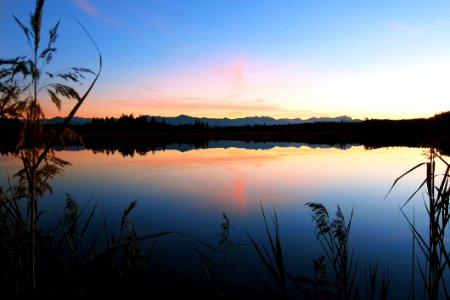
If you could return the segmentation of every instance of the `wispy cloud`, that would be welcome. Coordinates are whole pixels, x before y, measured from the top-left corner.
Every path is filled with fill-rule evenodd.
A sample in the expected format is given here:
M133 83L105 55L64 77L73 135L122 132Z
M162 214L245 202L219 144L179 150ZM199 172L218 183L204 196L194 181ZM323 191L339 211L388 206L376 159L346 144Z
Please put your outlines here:
M227 82L233 87L238 90L245 88L247 79L248 66L248 62L246 57L242 56L240 57L236 57L229 61L224 62L220 64L215 64L210 67L213 75L225 82Z
M249 116L270 116L278 118L289 118L298 117L305 118L315 116L335 116L343 113L335 113L335 108L330 108L331 112L323 113L324 109L313 109L318 97L313 91L322 87L314 75L297 62L290 64L283 62L275 62L253 57L247 54L237 53L213 59L209 58L192 66L181 66L175 70L170 69L152 73L145 71L118 85L113 85L108 88L108 92L102 94L97 103L87 104L87 111L100 111L105 115L112 115L116 116L125 113L173 116L181 114L187 114L196 117L226 117L235 118Z
M386 26L392 30L405 33L412 34L418 34L424 32L424 28L420 26L412 25L397 21L388 21L387 23L386 21Z
M294 77L287 67L266 63L257 58L256 59L246 54L231 54L219 57L209 57L202 61L198 61L194 64L184 66L180 65L175 69L170 68L156 73L153 69L151 75L147 70L135 76L128 86L131 86L137 81L143 87L142 91L138 91L134 94L141 94L146 93L148 97L152 91L146 88L150 82L154 92L153 97L156 94L169 95L190 96L200 98L221 98L225 101L236 100L254 99L259 98L265 100L278 98L279 91L285 91L286 82L290 82L293 85L298 86L298 82L305 82L296 72Z
M82 8L85 11L90 14L94 16L98 16L98 13L96 9L89 3L85 0L74 0L75 4Z
M73 0L74 3L83 10L87 13L96 18L106 23L110 23L110 24L114 23L113 21L105 16L101 13L87 0Z
M157 97L153 97L147 100L110 100L102 103L107 105L111 110L123 109L130 110L135 113L152 114L156 112L162 114L173 115L173 112L188 114L199 117L208 116L219 117L231 116L240 117L250 115L260 114L271 115L277 112L287 112L283 107L265 102L260 99L255 99L232 101L226 98L210 98L182 97L166 95L162 95Z

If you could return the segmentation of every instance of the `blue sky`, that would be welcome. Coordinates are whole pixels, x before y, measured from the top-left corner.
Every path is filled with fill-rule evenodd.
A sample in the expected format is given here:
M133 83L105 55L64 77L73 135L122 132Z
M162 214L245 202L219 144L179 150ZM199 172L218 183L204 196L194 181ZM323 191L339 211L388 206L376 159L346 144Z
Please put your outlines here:
M104 70L97 85L79 113L84 116L119 116L123 113L175 116L183 113L199 117L236 117L262 115L277 117L300 117L349 115L356 118L398 118L428 116L450 109L450 2L444 1L194 1L165 1L47 0L44 11L44 24L47 28L58 20L62 21L58 42L59 49L54 64L55 69L73 66L97 67L96 50L75 20L73 15L86 27L100 48L104 61ZM27 53L26 43L11 15L25 21L34 7L34 0L0 1L0 24L5 42L0 43L0 57L9 57ZM63 114L53 108L48 106L48 115Z

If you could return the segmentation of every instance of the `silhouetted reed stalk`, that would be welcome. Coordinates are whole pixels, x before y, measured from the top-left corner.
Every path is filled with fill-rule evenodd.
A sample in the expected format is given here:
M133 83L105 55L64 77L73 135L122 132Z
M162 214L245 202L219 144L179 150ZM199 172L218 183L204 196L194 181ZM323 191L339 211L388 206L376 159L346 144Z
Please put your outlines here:
M270 216L273 229L273 232L271 232L263 206L261 204L261 210L263 217L266 235L268 242L268 247L263 243L258 244L247 232L248 238L256 251L261 261L277 284L279 291L279 295L274 296L279 297L283 299L288 299L287 279L288 275L285 266L281 241L280 230L277 216L275 210L273 212ZM268 284L263 282L264 285L269 292L273 293Z
M349 222L346 223L344 215L338 205L335 220L330 220L328 212L324 205L319 203L306 203L312 211L312 216L316 226L317 237L326 255L313 260L314 277L295 275L286 269L278 220L275 210L271 215L272 231L263 207L261 206L267 240L267 243L257 243L254 238L247 233L248 237L260 260L275 282L278 288L278 294L274 292L266 282L262 283L274 298L288 299L292 296L288 287L291 282L294 288L304 299L360 299L359 288L362 283L357 281L358 259L354 258L349 248L349 238L353 214L352 210ZM392 277L387 267L380 272L377 264L373 267L370 263L366 272L365 289L367 299L387 299ZM331 279L329 275L326 260L331 267Z
M56 157L53 148L56 143L64 145L66 140L79 139L77 135L68 128L69 123L89 94L99 77L102 67L102 57L98 48L86 29L77 21L97 49L99 60L99 69L97 74L86 68L74 67L57 72L51 72L47 70L56 51L55 45L59 23L50 29L47 44L43 46L41 38L41 29L44 0L37 0L34 12L31 15L28 25L24 25L18 18L14 18L24 34L31 51L31 56L21 56L10 59L0 59L0 118L20 118L22 124L17 137L18 156L23 164L23 168L16 173L17 183L11 184L6 188L0 187L0 291L1 297L14 299L29 296L36 298L77 298L95 293L99 288L103 288L103 294L109 291L120 291L128 295L135 292L129 289L145 276L143 272L152 248L145 254L141 246L142 241L155 240L172 232L161 232L140 237L135 230L134 222L127 217L136 205L135 200L124 211L121 218L119 230L110 237L108 232L109 228L104 227L106 245L102 247L100 235L101 229L94 234L87 232L91 230L95 207L86 213L86 207L80 208L73 198L67 195L64 212L54 228L45 229L38 225L43 212L38 208L39 201L47 193L53 192L49 181L57 175L62 174L64 167L70 163ZM42 126L45 116L41 106L40 93L45 91L60 111L63 100L74 100L75 104L61 125L55 129L47 130ZM80 94L68 84L81 84L87 74L92 74L94 78L84 93ZM141 283L140 290L145 285Z
M449 197L450 193L449 186L449 173L450 165L434 149L430 149L427 162L420 163L409 170L396 179L388 193L392 190L399 180L416 169L425 166L426 168L426 177L415 191L405 202L401 208L401 211L408 223L414 239L426 261L421 261L417 255L416 260L420 273L424 286L427 299L438 299L443 296L448 299L450 296L448 288L448 278L450 274L450 250L446 234L450 230ZM427 232L421 232L405 213L403 209L411 200L425 185L426 198L424 202L428 217L428 225ZM436 161L441 162L446 170L441 174L436 174Z
M87 233L93 227L92 223L96 207L87 211L87 206L80 208L73 198L67 195L63 213L58 219L57 224L49 229L40 228L36 233L36 287L32 286L32 275L27 267L32 259L32 248L26 246L31 244L31 238L27 226L17 205L17 199L14 194L15 189L11 188L6 192L0 189L0 261L0 290L2 297L15 299L21 296L32 295L36 297L74 298L91 295L101 288L118 292L122 292L135 284L130 279L138 280L144 277L147 266L147 261L152 249L146 252L141 246L141 242L158 238L172 233L170 232L161 232L140 237L135 230L135 221L128 219L137 202L133 202L124 211L120 220L119 228L110 235L105 225L94 233ZM104 242L100 239L102 231L106 233ZM112 282L116 282L116 286L109 286Z
M391 283L391 275L388 268L384 269L380 276L378 265L372 266L370 263L367 271L366 269L365 289L366 291L366 297L365 299L369 300L373 300L377 299L377 294L380 300L387 300L388 293Z
M1 194L2 207L5 219L4 225L10 225L17 230L16 234L24 240L24 244L29 240L26 235L30 233L31 265L31 275L32 289L36 293L36 258L38 247L38 220L40 215L38 207L38 200L47 192L52 192L51 187L48 181L62 172L69 163L56 157L52 149L55 141L62 141L67 138L72 138L76 135L66 127L88 95L100 75L102 64L102 57L98 51L100 65L97 74L86 68L75 67L59 72L50 72L46 69L50 64L56 51L55 44L58 33L59 21L50 29L47 44L42 43L41 35L44 0L37 0L34 12L30 16L28 25L21 22L18 18L14 17L16 22L23 32L31 52L31 56L21 56L10 59L0 59L0 117L20 117L24 121L17 140L17 148L21 148L19 156L23 163L23 167L15 176L19 179L17 187L9 188L9 198L2 189ZM75 99L76 103L58 130L47 132L43 130L42 121L45 117L39 98L42 91L46 91L53 103L60 109L64 99ZM81 83L85 74L93 74L95 77L84 94L80 95L75 89L65 82ZM27 208L24 216L16 203L22 199L27 199ZM82 27L88 35L94 45L98 49L87 31Z
M0 60L0 78L1 106L0 117L19 116L25 121L20 133L17 148L24 144L28 147L20 149L20 157L23 163L23 169L16 174L22 187L19 194L14 195L20 198L28 199L26 218L31 236L32 260L31 264L32 274L33 290L36 290L36 243L38 212L38 200L46 192L51 190L48 180L61 173L63 169L69 163L57 158L52 150L55 139L63 139L69 135L74 135L66 127L91 90L99 76L101 69L101 56L99 52L100 67L98 72L84 95L80 96L76 90L63 82L80 83L86 73L94 74L90 69L75 67L67 71L52 73L47 71L46 67L51 63L56 49L54 45L56 41L59 23L50 29L47 45L42 45L41 30L44 0L37 0L35 10L30 17L28 27L15 17L14 18L24 34L32 56L22 56L11 59ZM62 126L58 132L44 132L42 122L45 117L39 98L40 92L45 90L54 104L60 109L63 98L72 99L77 102Z
M234 271L226 267L230 252L235 246L230 237L230 221L226 214L222 212L222 218L223 220L220 226L221 230L218 235L220 248L199 240L193 237L189 236L190 240L196 242L188 244L200 258L202 265L204 274L209 287L209 289L213 298L218 298L228 296L225 281L226 277Z
M299 275L295 276L289 275L290 278L293 282L295 287L305 299L332 299L334 294L333 286L334 286L328 275L328 269L325 261L326 257L322 255L314 260L313 263L314 277Z
M338 299L351 299L356 297L358 293L357 284L355 281L358 263L358 258L355 263L353 256L350 252L348 243L353 214L353 209L348 224L347 224L344 216L339 206L338 207L335 220L330 221L327 209L321 203L309 203L305 204L312 210L312 216L316 226L317 239L318 239L332 268L335 279L335 294Z

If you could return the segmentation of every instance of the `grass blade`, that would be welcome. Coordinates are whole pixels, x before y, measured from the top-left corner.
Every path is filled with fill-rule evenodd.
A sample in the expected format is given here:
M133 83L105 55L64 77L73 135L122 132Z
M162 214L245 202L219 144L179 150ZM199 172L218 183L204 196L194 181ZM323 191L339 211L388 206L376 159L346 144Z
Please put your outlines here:
M398 182L401 179L405 176L413 171L418 168L425 164L426 164L426 162L422 162L413 167L409 170L407 171L397 178L396 179L393 184L384 198L385 199L386 199L394 187Z

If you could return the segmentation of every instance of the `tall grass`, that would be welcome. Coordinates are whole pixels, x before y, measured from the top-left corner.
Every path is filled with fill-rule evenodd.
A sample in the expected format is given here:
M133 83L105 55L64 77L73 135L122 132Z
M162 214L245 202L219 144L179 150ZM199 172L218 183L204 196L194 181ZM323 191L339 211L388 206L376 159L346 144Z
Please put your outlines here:
M355 281L358 264L358 259L355 260L352 253L349 248L349 236L353 214L352 210L349 222L346 223L344 215L338 205L335 219L331 221L327 210L324 205L317 203L308 203L306 204L312 211L312 216L316 226L317 239L318 239L332 268L335 282L335 294L337 299L353 299L357 297L359 292Z
M135 289L149 286L142 283L146 276L147 268L147 261L152 249L143 248L142 242L146 240L153 241L160 237L171 234L171 232L160 232L148 235L138 235L135 228L135 222L128 217L137 203L133 202L124 210L117 229L113 231L105 225L95 229L92 222L95 217L96 206L89 209L85 207L80 208L73 198L67 195L64 208L56 224L49 228L41 228L39 220L45 216L40 212L36 223L38 229L34 237L35 249L33 254L31 245L33 241L32 234L24 221L20 200L16 195L14 187L7 190L0 189L0 292L3 299L13 299L23 297L45 298L49 297L62 298L86 297L94 294L101 290L106 294L115 293L134 294L133 290L126 291L131 287ZM34 254L36 267L34 275L28 266L32 263ZM110 284L115 281L115 285Z
M15 174L18 183L4 188L0 186L0 293L3 298L21 298L25 297L42 298L75 298L88 295L95 291L101 286L101 282L111 291L119 291L123 288L131 287L131 283L143 275L146 257L140 243L145 240L153 240L171 232L163 232L139 237L129 216L136 203L132 202L128 208L124 210L118 230L110 237L106 227L87 238L88 229L92 230L92 221L95 211L95 206L89 211L80 207L73 198L67 195L65 208L54 228L46 229L40 226L40 219L45 217L39 207L39 203L45 194L52 192L51 179L60 174L70 163L56 157L53 146L78 136L68 128L69 123L89 94L99 77L102 67L102 57L95 43L85 28L80 24L98 51L99 69L96 73L87 68L73 67L57 72L50 72L49 67L57 50L55 45L58 36L59 20L50 30L46 41L41 37L45 0L36 0L34 10L31 14L28 23L20 21L15 15L14 19L22 31L31 54L8 59L0 59L0 118L19 117L22 121L22 126L17 137L18 158L22 160L23 168ZM41 101L41 92L46 92L54 105L60 110L63 104L69 99L75 102L60 127L55 130L46 131L42 123L45 115ZM79 93L72 85L84 82L86 74L94 77L83 93ZM102 233L105 232L104 244L100 242ZM110 285L118 279L122 285Z
M50 29L46 44L41 36L44 5L44 0L36 0L34 12L30 16L28 23L23 23L17 17L13 17L23 33L31 54L8 59L0 59L0 81L1 103L0 117L17 116L22 118L24 122L17 139L18 147L23 145L27 147L21 147L19 156L23 163L23 168L16 175L19 179L20 188L16 192L17 197L27 198L27 212L23 221L31 235L31 262L30 266L32 275L33 289L36 289L36 255L38 230L37 225L39 217L38 200L46 192L51 191L51 187L48 181L60 173L69 163L56 157L52 149L55 140L74 135L66 128L71 119L89 94L100 74L102 63L102 59L99 52L100 67L96 74L87 68L73 67L60 72L51 72L48 68L52 61L57 50L55 46L58 35L59 21ZM43 90L47 93L54 105L60 110L64 100L75 100L75 104L58 132L45 132L41 123L45 116L40 99L40 95ZM93 74L94 78L85 93L81 95L69 84L79 84L87 74Z
M270 215L273 232L271 232L266 214L262 205L261 208L267 240L267 246L263 243L257 243L253 237L247 233L248 238L256 251L257 255L262 263L278 286L278 293L277 293L271 289L269 284L263 283L269 293L277 297L284 299L288 299L288 293L287 282L288 276L285 265L279 225L277 216L275 211Z
M302 299L360 299L365 297L369 299L387 299L391 281L391 273L387 267L380 272L378 266L369 264L366 268L365 281L358 278L358 259L354 257L349 245L349 240L353 215L353 209L350 216L350 220L346 222L344 215L339 205L334 220L330 219L328 211L324 205L319 203L306 203L312 212L312 217L316 227L317 238L320 243L325 254L320 256L313 261L314 276L312 277L297 274L300 270L287 270L286 259L282 244L280 228L275 210L267 217L265 210L261 207L266 236L266 242L257 242L251 235L247 234L259 260L267 271L277 287L275 291L271 287L271 283L263 282L264 286L273 298L291 299L298 296ZM364 290L364 294L359 293Z
M230 296L226 284L226 279L235 272L226 264L230 259L231 252L236 246L231 239L230 227L231 223L228 217L225 213L222 213L222 222L220 226L220 231L218 235L219 240L218 242L219 246L215 246L203 241L197 239L193 237L189 237L190 242L189 245L191 247L201 260L202 270L208 285L209 292L211 298L221 298Z
M450 272L450 248L448 238L450 228L449 199L450 195L449 184L449 172L450 166L438 152L431 148L428 153L427 161L418 164L397 178L394 182L387 195L402 178L418 168L425 167L425 178L418 187L405 202L401 208L401 211L405 218L413 235L413 238L420 251L415 258L424 287L424 294L427 299L439 299L443 297L450 298L449 284ZM426 195L422 194L428 218L428 222L427 231L424 232L417 228L414 221L404 213L404 208L424 186ZM443 168L443 173L439 173L435 170L438 162Z
M391 279L392 275L389 270L389 268L385 268L380 274L378 263L374 267L370 262L368 268L366 268L365 285L365 299L372 300L378 299L383 300L388 299L388 294L391 284Z

